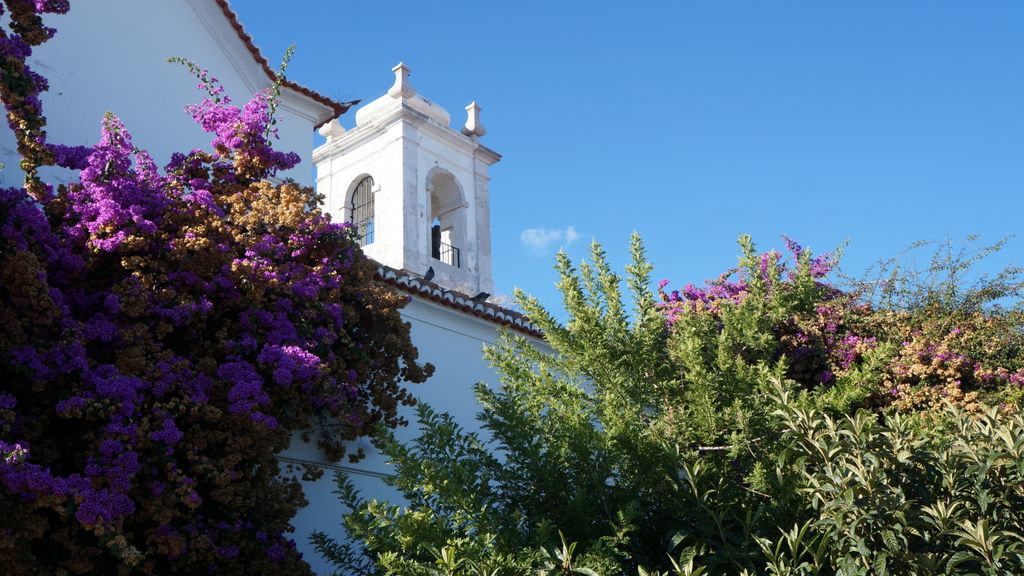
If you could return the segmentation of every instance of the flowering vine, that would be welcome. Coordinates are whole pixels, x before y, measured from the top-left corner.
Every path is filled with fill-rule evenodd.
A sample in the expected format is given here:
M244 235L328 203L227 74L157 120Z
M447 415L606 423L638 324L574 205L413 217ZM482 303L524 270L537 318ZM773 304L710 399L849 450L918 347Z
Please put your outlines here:
M299 162L297 155L272 150L272 91L258 93L242 107L234 106L214 79L194 66L209 97L187 111L213 137L212 150L175 154L163 170L133 144L129 131L112 113L101 120L99 143L87 149L47 144L38 96L46 82L24 66L30 48L53 35L38 15L67 10L67 2L7 0L10 26L3 33L3 99L24 160L26 187L0 190L0 393L0 563L10 575L45 572L146 574L245 573L305 574L309 572L288 535L290 518L304 502L298 479L313 472L284 468L275 457L298 431L312 437L330 458L362 457L346 451L349 441L401 424L396 407L413 402L401 382L423 382L432 369L419 364L406 325L397 313L405 299L373 280L374 268L354 243L348 225L330 222L314 192L291 183L272 185L266 178ZM54 162L80 171L77 182L53 192L38 178L37 167Z

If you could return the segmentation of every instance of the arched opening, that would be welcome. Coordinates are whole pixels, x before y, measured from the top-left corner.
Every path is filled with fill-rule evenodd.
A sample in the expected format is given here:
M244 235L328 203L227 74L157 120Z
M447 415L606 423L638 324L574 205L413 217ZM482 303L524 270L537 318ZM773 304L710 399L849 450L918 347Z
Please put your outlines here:
M431 226L431 254L432 258L456 267L461 267L461 249L453 244L451 227L443 229L440 218L435 218Z
M431 257L444 263L459 268L462 264L462 250L466 243L465 203L463 200L461 188L452 174L436 167L429 173L427 186L430 200L430 237Z
M350 204L350 222L356 231L359 245L364 246L374 242L374 215L373 180L371 176L365 176L356 186L352 192Z

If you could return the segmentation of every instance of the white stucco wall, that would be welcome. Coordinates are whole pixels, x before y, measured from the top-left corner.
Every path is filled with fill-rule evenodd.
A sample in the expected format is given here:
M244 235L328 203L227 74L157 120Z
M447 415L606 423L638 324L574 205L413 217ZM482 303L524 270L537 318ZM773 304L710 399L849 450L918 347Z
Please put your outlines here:
M317 174L316 183L317 192L325 196L325 209L335 221L345 222L350 220L350 193L363 177L370 176L374 179L374 242L364 247L364 252L376 261L401 269L403 265L404 246L415 239L406 238L403 214L407 211L406 196L402 192L405 180L403 166L405 154L403 123L399 122L347 134L353 145L337 151L325 152L330 143L315 150L314 160Z
M499 327L496 323L415 296L401 314L411 324L413 341L419 350L421 360L435 365L435 373L427 382L411 387L417 398L433 407L439 412L449 412L467 430L480 431L475 417L479 409L472 392L473 385L478 382L497 385L497 375L483 357L483 348L496 342ZM318 574L328 574L332 571L326 562L318 556L308 541L308 535L317 529L340 539L345 538L340 518L346 511L332 492L335 488L334 473L329 469L319 481L305 484L304 489L309 505L299 512L293 523L296 529L294 537L305 558ZM366 448L369 457L356 464L339 463L352 471L350 475L364 497L397 501L397 495L382 483L380 476L390 473L389 466L369 442L365 440L353 446ZM282 456L287 458L333 466L337 464L325 462L314 446L298 442ZM414 408L402 408L412 425L398 431L399 438L408 440L416 436ZM538 347L547 348L541 340L532 339Z
M150 152L159 166L163 166L173 152L207 147L212 138L203 132L184 111L185 105L198 102L203 96L194 79L182 65L166 63L167 57L180 56L193 60L221 81L236 105L244 104L253 92L271 84L212 0L94 0L73 3L67 15L48 15L45 21L59 31L53 39L35 49L29 61L31 67L49 79L51 89L42 95L49 142L73 145L95 143L99 138L100 123L105 111L115 112L133 136L135 145ZM314 112L326 109L291 91L286 91L278 116L280 139L276 147L300 153L302 164L280 177L291 177L304 184L312 184L311 152L313 143ZM5 121L0 129L0 161L8 167L0 173L0 186L19 186L22 182L13 134ZM55 184L68 180L67 171L50 170L44 179ZM268 55L271 62L277 61L281 55Z
M316 189L325 197L326 209L338 220L350 220L350 194L365 176L374 178L374 241L363 248L366 255L401 275L415 295L401 315L412 325L412 339L423 361L432 363L436 370L431 380L412 389L417 398L439 411L451 414L467 431L479 430L475 417L479 409L472 391L477 381L495 385L498 377L483 357L483 348L496 342L500 325L420 296L419 288L455 290L465 305L473 294L493 291L490 236L489 169L501 156L480 143L481 128L454 129L448 111L418 95L408 81L408 67L401 63L393 69L396 83L382 96L361 107L355 114L356 126L347 131L338 124L326 125L321 131L328 141L312 152L317 169ZM397 502L397 496L381 479L391 472L383 458L366 439L351 447L364 449L369 456L355 465L325 462L314 445L297 439L281 459L317 464L329 471L319 481L303 486L309 505L294 519L295 538L305 557L319 574L332 571L308 543L308 535L317 529L343 540L342 516L346 511L337 500L333 470L344 468L365 498ZM453 244L461 250L461 267L445 263L431 255L431 226L434 207L451 231ZM418 434L415 425L398 431L399 440L410 440ZM467 108L474 127L479 125L479 108L474 104ZM414 423L414 408L404 408L403 414ZM433 281L420 280L432 268ZM432 206L432 192L436 193L439 207ZM547 347L541 340L533 340L538 347Z

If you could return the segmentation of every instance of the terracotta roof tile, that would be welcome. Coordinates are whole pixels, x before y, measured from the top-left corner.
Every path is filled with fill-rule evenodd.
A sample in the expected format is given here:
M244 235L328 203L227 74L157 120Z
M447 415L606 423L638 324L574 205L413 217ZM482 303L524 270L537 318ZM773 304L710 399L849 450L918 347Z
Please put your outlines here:
M523 314L494 304L473 301L470 296L454 290L446 289L417 275L386 266L380 265L377 272L378 277L386 283L408 293L428 299L444 306L465 312L488 321L537 338L543 338L543 333Z
M276 78L276 74L254 43L252 39L239 21L235 12L231 9L227 0L215 0L216 4L220 7L224 15L240 39L244 44L257 62L272 81ZM332 116L318 119L318 126L344 113L354 105L361 101L338 102L308 88L286 79L283 85L304 95L332 109Z

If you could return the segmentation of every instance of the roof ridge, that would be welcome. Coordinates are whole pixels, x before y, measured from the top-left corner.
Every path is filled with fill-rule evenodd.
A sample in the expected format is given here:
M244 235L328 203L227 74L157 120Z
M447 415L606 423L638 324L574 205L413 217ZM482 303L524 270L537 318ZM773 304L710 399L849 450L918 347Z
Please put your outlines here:
M228 0L214 0L221 10L231 26L256 61L273 82L278 77L239 20L236 13L231 9ZM354 105L358 104L361 100L356 100L345 102L339 102L309 88L285 78L282 85L302 94L330 108L334 114L330 117L318 120L317 128L324 123L343 114Z

